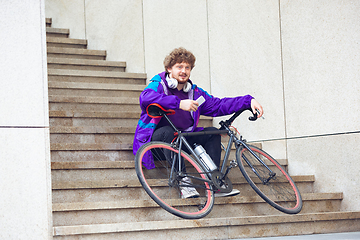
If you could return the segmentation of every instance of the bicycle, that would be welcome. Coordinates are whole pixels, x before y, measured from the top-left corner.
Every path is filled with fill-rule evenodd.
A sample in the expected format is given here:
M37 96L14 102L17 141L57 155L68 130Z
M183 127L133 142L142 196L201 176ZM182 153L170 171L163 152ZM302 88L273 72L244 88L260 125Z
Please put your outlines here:
M302 208L302 199L296 184L280 164L266 152L254 146L247 144L241 135L237 137L235 132L231 128L232 123L243 111L252 109L247 109L234 113L228 120L220 122L220 129L213 131L203 132L181 132L172 123L167 115L173 114L175 110L167 110L156 104L150 104L147 109L147 114L154 118L165 117L175 131L175 138L171 144L163 142L148 142L139 149L135 157L135 166L137 175L142 186L150 197L165 210L179 217L189 219L196 219L203 218L211 212L214 204L214 192L221 192L230 193L233 188L228 175L231 169L239 166L241 173L249 184L262 199L278 210L288 214L298 214ZM186 140L186 136L200 135L201 134L227 134L229 139L220 169L213 170L195 152L193 148ZM200 195L195 198L182 198L180 189L186 187L194 187ZM156 167L152 169L144 168L142 162L144 156L152 157ZM233 144L235 144L236 154L236 160L229 161L230 152ZM254 122L257 118L257 112L248 119Z

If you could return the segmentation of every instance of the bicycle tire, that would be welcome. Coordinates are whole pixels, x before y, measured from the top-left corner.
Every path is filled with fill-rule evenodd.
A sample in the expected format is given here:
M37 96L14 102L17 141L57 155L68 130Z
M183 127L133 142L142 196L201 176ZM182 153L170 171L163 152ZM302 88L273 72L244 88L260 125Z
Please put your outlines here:
M149 196L160 206L167 211L179 217L187 219L198 219L204 217L210 213L214 204L214 196L211 184L210 184L204 180L209 180L199 164L189 156L186 152L182 151L181 155L186 167L186 177L192 179L192 183L185 183L183 176L178 175L178 171L176 171L176 176L170 181L171 164L165 159L165 154L178 156L178 150L169 144L164 142L150 142L143 145L138 151L135 157L135 167L138 178L141 184ZM190 185L196 189L199 194L198 198L189 198L183 199L181 196L181 192L180 187L189 186ZM143 160L144 156L148 156L149 153L154 158L155 168L149 170L143 166ZM205 181L195 180L194 177L200 178Z
M277 175L267 183L263 183L257 176L245 160L246 159L251 163L261 177L266 178L269 176L269 170L257 160L255 156L250 151L244 147L237 147L236 156L240 170L245 178L246 180L260 197L273 207L282 212L289 214L296 214L300 212L302 208L302 200L301 195L294 181L280 164L266 152L254 146L246 145Z

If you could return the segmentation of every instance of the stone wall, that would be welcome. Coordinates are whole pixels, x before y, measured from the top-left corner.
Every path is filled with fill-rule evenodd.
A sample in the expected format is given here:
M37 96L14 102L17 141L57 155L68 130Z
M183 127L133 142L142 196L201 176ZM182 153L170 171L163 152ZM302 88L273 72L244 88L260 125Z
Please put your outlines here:
M51 188L50 165L49 129L46 52L45 19L45 5L43 1L25 1L15 0L13 1L1 1L0 14L0 22L1 40L0 49L1 55L0 62L1 70L0 107L1 111L0 118L0 142L1 146L0 155L1 162L0 173L0 239L30 239L43 240L52 239Z

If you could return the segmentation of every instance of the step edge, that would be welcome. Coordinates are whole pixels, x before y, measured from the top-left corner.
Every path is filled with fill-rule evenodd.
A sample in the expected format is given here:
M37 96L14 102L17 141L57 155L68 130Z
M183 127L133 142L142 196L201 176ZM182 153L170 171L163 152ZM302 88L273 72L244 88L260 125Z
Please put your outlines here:
M118 111L91 111L61 110L49 110L50 117L54 117L65 118L69 117L72 118L88 118L86 117L95 118L119 118L117 117L113 117L110 115L116 115L123 114L123 112L121 113ZM125 113L128 115L132 115L137 116L135 118L139 119L141 111L140 110L138 111L126 111ZM202 117L201 115L200 120L213 120L213 118L211 117ZM102 115L108 115L107 117L103 117ZM125 117L128 118L134 118L131 116L129 117ZM88 116L85 115L90 115ZM96 116L94 117L91 116Z
M128 161L124 160L126 161L80 161L76 162L68 161L57 162L53 162L51 163L55 165L53 169L61 170L60 169L74 170L79 169L95 169L114 168L119 168L117 167L118 165L120 169L122 166L127 164L127 162L132 162L133 164L133 161ZM309 181L313 180L312 179L311 177L308 181ZM68 167L70 166L74 166L72 168ZM111 167L108 166L113 166Z
M141 186L138 179L130 180L123 180L119 179L117 180L108 180L86 181L53 181L52 184L52 189L56 190L75 189L97 189L110 188L137 187L135 188L141 187ZM244 179L240 181L233 182L233 184L248 184L248 182ZM297 176L293 177L293 178L296 183L296 177ZM308 181L311 182L311 179Z
M126 62L124 61L112 61L104 60L86 59L66 58L62 58L50 57L48 58L47 59L47 63L54 64L73 65L80 65L108 67L117 67L122 68L126 67Z
M60 28L50 27L46 27L46 33L56 33L69 35L70 33L70 29Z
M337 212L317 213L313 213L293 215L279 215L259 216L224 218L213 218L194 220L174 220L166 221L140 222L124 223L102 224L67 226L57 226L53 227L53 235L56 236L77 235L84 234L118 233L125 232L150 231L169 230L184 229L216 227L243 226L252 225L275 224L286 222L287 223L314 222L360 219L360 212L348 211L350 212Z
M77 70L57 69L48 69L48 75L57 76L78 76L95 77L99 77L120 78L130 78L141 79L145 79L147 78L146 73L137 73L123 72L107 71L103 71L83 70Z
M134 167L134 161L93 161L73 162L69 161L67 162L51 162L51 169L54 170L78 170L97 169L133 169Z
M101 83L97 83L75 82L67 82L53 81L49 81L48 86L49 89L54 89L54 90L58 89L77 90L95 90L116 91L132 91L139 92L143 91L146 86L147 85L137 84L133 85L127 84L121 84Z
M76 96L56 95L48 95L49 104L50 103L80 103L105 104L128 104L139 105L139 99L135 97L103 97L83 96Z
M87 46L88 42L88 40L86 39L80 39L57 37L46 37L46 42L49 43L69 44L76 45L83 45Z
M124 115L124 112L121 113L117 111L102 111L104 112L98 111L83 111L63 110L50 110L49 113L49 117L52 118L100 118L104 119L113 118L122 118L139 119L140 115L140 111L132 112L130 112L126 111Z
M106 151L113 150L117 151L121 150L126 151L132 151L132 143L125 144L123 143L50 143L50 147L51 151Z
M161 207L152 200L121 200L123 201L99 202L73 202L57 203L53 203L53 212L85 211L104 210L125 209L140 208L157 207ZM230 202L228 197L227 199L224 198L216 199L215 205L238 204L243 204L266 203L261 197L257 196L241 196L239 197L233 197ZM342 200L342 193L315 193L309 194L304 194L303 201L307 202L314 201L327 201Z
M51 126L50 129L50 133L53 134L134 134L135 132L136 127L118 127L98 126Z
M98 50L86 49L76 48L54 47L47 47L47 53L70 55L84 55L99 56L106 57L106 50Z

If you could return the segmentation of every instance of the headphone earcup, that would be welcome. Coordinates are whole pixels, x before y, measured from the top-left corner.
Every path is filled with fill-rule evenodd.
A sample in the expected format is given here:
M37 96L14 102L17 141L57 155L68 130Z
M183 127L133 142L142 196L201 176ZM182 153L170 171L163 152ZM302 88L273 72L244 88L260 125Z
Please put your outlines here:
M178 83L178 81L176 79L172 78L167 78L167 81L169 88L175 89L177 87Z
M187 82L186 83L183 88L184 93L185 92L189 92L190 91L192 87L191 83Z

